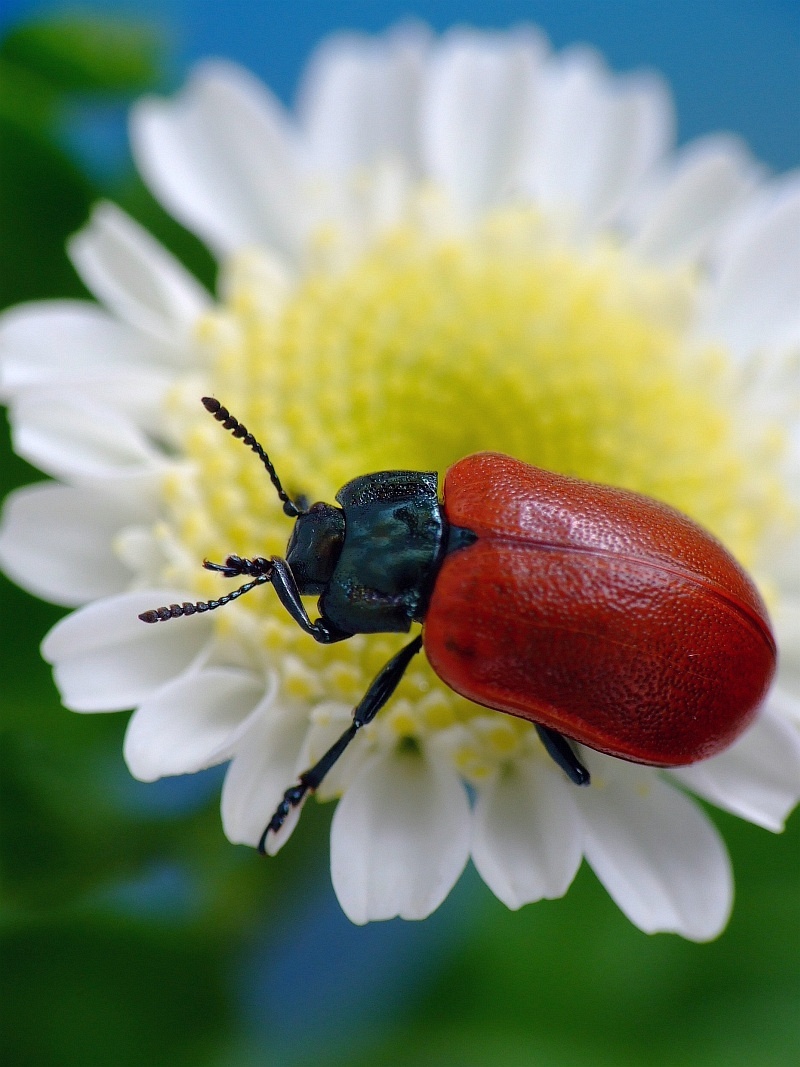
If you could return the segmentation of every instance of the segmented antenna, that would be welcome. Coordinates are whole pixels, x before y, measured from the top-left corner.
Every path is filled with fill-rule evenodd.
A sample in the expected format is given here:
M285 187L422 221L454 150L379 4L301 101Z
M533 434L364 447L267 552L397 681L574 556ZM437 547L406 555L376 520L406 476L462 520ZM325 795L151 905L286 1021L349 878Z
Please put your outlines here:
M206 409L222 424L224 429L230 430L235 438L241 439L243 443L259 456L267 471L274 487L283 504L284 513L288 516L295 517L305 513L304 509L291 499L284 489L272 463L264 449L255 438L219 401L212 397L203 397L202 402Z
M253 580L219 599L206 602L187 602L165 606L143 612L138 617L142 622L153 623L167 621L171 619L205 612L221 607L243 595L259 585L265 584L271 580L271 571L270 574L261 574Z

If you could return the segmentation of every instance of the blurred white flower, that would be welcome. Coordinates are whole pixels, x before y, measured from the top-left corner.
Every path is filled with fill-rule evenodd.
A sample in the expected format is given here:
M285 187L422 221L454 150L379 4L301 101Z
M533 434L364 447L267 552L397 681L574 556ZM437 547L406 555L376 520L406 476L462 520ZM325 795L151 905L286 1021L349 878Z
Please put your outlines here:
M350 919L423 918L443 901L471 855L486 884L510 907L564 894L584 856L624 912L645 931L671 930L700 941L717 935L729 916L733 879L719 833L684 789L775 831L800 797L800 546L796 523L800 317L800 179L769 179L733 136L708 137L674 153L671 99L657 75L613 76L591 49L553 54L535 30L496 35L456 30L438 41L415 28L376 38L337 36L313 56L294 116L248 73L226 62L202 64L177 99L143 99L133 113L132 138L140 172L166 209L207 243L221 263L216 301L142 228L112 204L101 204L69 246L73 263L101 305L59 300L12 308L0 325L0 380L18 453L55 479L11 494L0 534L0 560L9 575L39 596L78 609L54 628L42 645L67 707L86 712L134 708L124 749L132 773L145 781L230 760L221 803L230 840L255 844L285 787L340 734L370 679L398 646L388 634L322 647L300 632L265 589L221 611L150 628L136 615L159 604L221 595L221 580L200 570L201 559L281 553L290 529L258 462L207 417L198 397L215 394L262 440L291 491L326 500L358 473L391 468L439 469L473 451L493 448L550 468L643 491L680 507L719 535L755 574L774 611L782 657L778 682L754 727L726 753L670 774L581 750L594 784L579 791L548 761L530 725L470 704L443 687L423 661L412 665L397 695L322 783L321 797L340 796L331 839L333 885Z

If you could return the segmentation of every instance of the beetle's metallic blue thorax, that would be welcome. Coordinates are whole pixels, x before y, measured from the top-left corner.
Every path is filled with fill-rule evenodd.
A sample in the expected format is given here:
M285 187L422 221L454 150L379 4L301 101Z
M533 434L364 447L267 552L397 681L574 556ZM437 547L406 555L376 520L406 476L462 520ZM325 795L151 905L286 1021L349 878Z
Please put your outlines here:
M445 544L445 522L437 491L436 472L388 471L358 477L345 485L336 496L343 518L343 536L338 557L326 587L322 590L319 603L321 614L339 629L350 633L407 632L413 622L423 618Z

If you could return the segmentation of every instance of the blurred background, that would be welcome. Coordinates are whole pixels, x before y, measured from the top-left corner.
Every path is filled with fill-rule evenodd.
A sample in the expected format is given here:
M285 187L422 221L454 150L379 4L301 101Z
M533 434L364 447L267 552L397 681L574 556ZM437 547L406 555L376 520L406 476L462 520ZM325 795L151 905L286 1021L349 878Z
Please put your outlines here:
M22 593L0 576L0 797L2 1062L9 1067L219 1067L363 1065L559 1067L615 1065L784 1067L800 1062L800 817L779 838L715 812L731 851L737 878L737 903L729 929L713 944L698 947L666 934L648 938L625 920L585 867L566 898L508 913L469 870L441 910L423 924L392 922L355 929L341 914L329 885L327 836L331 809L309 804L301 834L270 864L224 840L219 821L220 770L143 786L130 778L120 755L126 716L76 716L63 711L37 645L61 612ZM556 47L585 40L600 48L615 71L652 66L666 74L676 95L680 141L717 129L735 130L771 169L783 170L800 164L800 10L796 0L599 0L372 2L229 0L92 0L77 9L56 1L6 0L0 12L0 307L27 299L86 295L63 253L65 237L82 225L95 198L110 195L144 223L207 283L213 285L213 264L204 249L155 205L133 172L126 142L125 111L133 97L146 89L175 90L196 58L219 53L246 63L290 105L305 58L323 35L339 29L380 31L400 18L421 18L440 31L456 23L502 28L527 20L540 23ZM3 425L0 491L41 477L11 453Z

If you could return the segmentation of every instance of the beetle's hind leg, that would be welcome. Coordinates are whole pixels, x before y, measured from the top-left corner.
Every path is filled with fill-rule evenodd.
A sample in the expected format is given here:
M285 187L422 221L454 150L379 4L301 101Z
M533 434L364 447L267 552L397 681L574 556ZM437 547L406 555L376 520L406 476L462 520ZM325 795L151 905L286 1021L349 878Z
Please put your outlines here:
M422 648L422 636L418 635L386 664L373 680L364 696L354 710L352 723L316 764L299 776L298 783L288 789L264 831L258 845L259 852L266 854L269 834L277 834L292 810L300 805L308 793L314 792L361 728L371 722L393 694L411 660Z
M573 783L580 786L588 786L590 782L590 773L578 758L570 743L563 735L548 727L537 724L536 730L543 745L549 755Z

